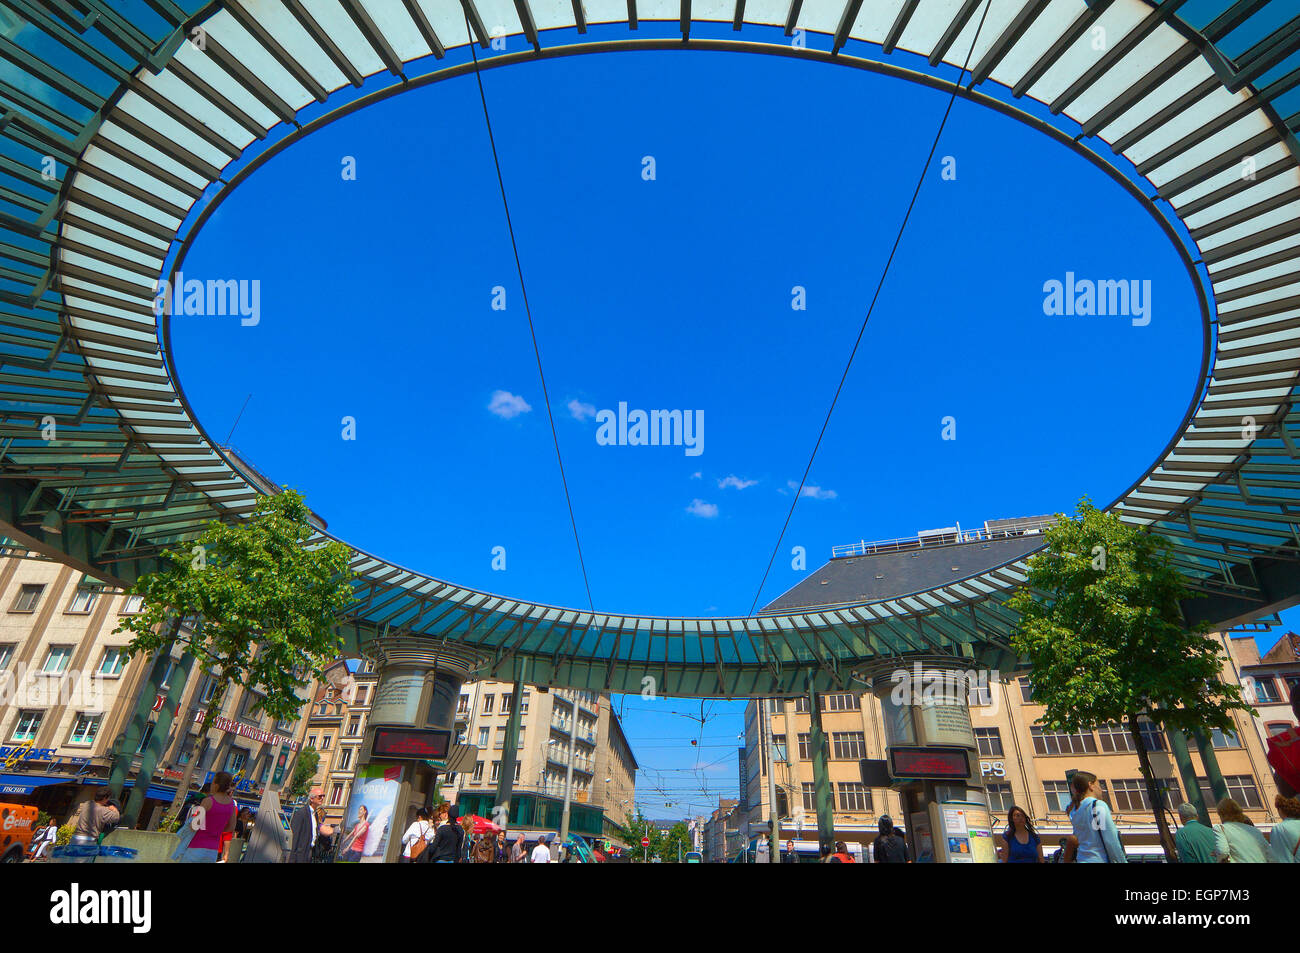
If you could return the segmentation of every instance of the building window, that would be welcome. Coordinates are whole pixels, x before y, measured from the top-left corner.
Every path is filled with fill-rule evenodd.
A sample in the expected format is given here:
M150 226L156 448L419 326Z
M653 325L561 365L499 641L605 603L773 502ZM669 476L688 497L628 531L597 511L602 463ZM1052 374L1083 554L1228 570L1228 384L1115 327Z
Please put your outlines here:
M1284 682L1287 688L1287 701L1296 696L1294 695L1300 688L1300 676L1293 675L1283 676Z
M354 703L355 706L362 707L366 706L368 702L368 698L369 686L358 686L356 693L356 697Z
M490 775L490 780L493 782L498 782L500 775L501 762L495 760L492 764Z
M1274 737L1287 731L1293 726L1288 722L1269 722L1266 726L1268 737ZM0 669L4 668L3 664L0 664Z
M1014 804L1010 783L990 783L985 786L990 810L993 814L1008 812Z
M1023 703L1034 703L1032 680L1028 677L1023 677L1018 680L1021 692Z
M1049 812L1066 812L1072 800L1072 794L1068 782L1062 781L1044 781L1044 788Z
M858 760L866 757L864 732L833 732L832 737L832 757L839 760Z
M66 669L72 655L73 646L51 646L44 663L42 670L44 674L62 674Z
M504 748L505 735L506 731L505 727L498 727L496 732L493 748L500 749Z
M804 695L800 695L795 698L795 713L809 713L809 702L808 697ZM773 702L779 705L780 699L772 699Z
M811 782L804 782L802 785L802 799L804 811L810 813L816 811L815 800L815 785Z
M1101 752L1106 753L1131 753L1135 751L1132 735L1127 725L1121 725L1113 722L1098 727L1097 732L1101 742ZM1148 751L1167 751L1167 743L1164 733L1159 727L1145 718L1139 718L1139 728Z
M1276 703L1282 700L1278 692L1275 680L1271 677L1261 677L1252 679L1255 698L1257 703L1265 704Z
M333 806L341 805L343 801L344 783L334 783L331 790L330 803Z
M97 675L105 677L116 677L120 675L125 665L125 651L120 648L106 648L97 671Z
M479 782L482 780L484 768L484 761L476 761L474 770L472 774L472 780L475 782Z
M1096 753L1096 742L1091 732L1073 734L1051 731L1038 726L1032 726L1031 733L1036 753L1040 755L1053 755L1091 753Z
M493 714L494 706L495 695L486 692L483 697L483 703L482 714Z
M843 782L838 785L839 807L842 812L865 813L872 810L872 801L870 792L864 784L856 782Z
M306 746L315 750L317 742L317 737L314 735L309 735L306 740Z
M1213 728L1210 733L1212 746L1214 748L1237 748L1241 747L1237 734L1233 731L1225 731L1219 728Z
M772 740L776 755L776 762L787 762L786 739L786 734L772 734Z
M74 593L66 613L84 614L90 612L99 594L99 590L85 587L78 587Z
M5 643L0 645L0 671L6 670L13 656L13 655L17 643Z
M155 722L150 721L146 725L139 742L135 754L142 754L151 741L155 728Z
M1262 809L1264 805L1253 777L1249 775L1242 776L1225 776L1224 780L1228 789L1228 796L1244 808ZM1213 806L1217 803L1207 778L1199 778L1198 782L1205 803L1213 810Z
M481 749L485 749L488 747L490 730L487 726L479 728L477 747Z
M530 695L530 691L525 690L521 696L520 711L521 715L527 714L529 710Z
M78 713L77 719L69 739L68 743L72 745L89 745L93 744L102 718L102 714L94 714Z
M822 696L822 703L826 712L860 711L860 704L859 697L852 693L836 693Z
M469 696L466 694L461 694L458 699L457 710L457 714L466 714L468 711L468 706Z
M241 747L233 747L230 752L227 762L226 770L232 774L238 774L242 769L247 761L249 754L249 750Z
M1116 811L1131 812L1143 812L1152 810L1145 787L1145 783L1140 779L1112 779L1113 795L1113 806Z
M131 615L138 614L141 610L143 602L143 596L139 595L127 595L124 600L121 610L121 614Z
M974 731L978 747L978 751L981 756L994 757L1002 757L1004 753L1000 736L1000 730L994 726L993 728L975 728Z
M256 692L250 691L244 693L240 708L239 720L253 723L260 725L262 716L254 710L257 705L264 700L264 696Z
M200 697L200 704L206 705L212 701L218 683L214 677L209 676L205 682Z
M511 693L507 692L500 695L501 699L499 711L503 715L509 715L511 712Z
M345 747L340 749L338 764L335 770L344 771L350 769L353 753L356 748L350 747Z
M519 782L521 775L521 766L520 762L516 761L514 768L514 782Z
M810 733L798 733L797 738L800 760L811 760Z
M31 612L35 610L45 587L43 584L23 584L10 611L15 612Z
M358 737L361 733L361 725L362 719L360 715L354 715L349 720L347 731L348 737Z
M328 734L323 734L321 740L321 746L319 750L323 752L331 749L332 741L332 735Z

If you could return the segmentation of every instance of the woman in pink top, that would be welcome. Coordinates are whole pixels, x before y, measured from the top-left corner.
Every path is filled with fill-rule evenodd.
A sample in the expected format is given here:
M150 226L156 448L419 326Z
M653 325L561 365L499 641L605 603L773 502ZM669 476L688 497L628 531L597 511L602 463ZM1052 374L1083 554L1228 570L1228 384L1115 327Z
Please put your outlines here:
M233 797L229 793L233 783L233 776L225 771L216 773L212 783L211 794L191 813L191 823L199 823L188 848L179 856L179 863L216 862L222 845L222 834L234 831L237 811Z

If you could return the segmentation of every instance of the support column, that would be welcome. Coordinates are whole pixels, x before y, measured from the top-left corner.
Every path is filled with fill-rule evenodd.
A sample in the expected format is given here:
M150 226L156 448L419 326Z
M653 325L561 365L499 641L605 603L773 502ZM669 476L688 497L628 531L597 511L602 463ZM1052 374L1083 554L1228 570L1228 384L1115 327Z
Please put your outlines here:
M376 727L435 728L454 733L455 707L462 683L481 663L482 657L470 649L412 635L379 638L363 646L364 652L374 660L378 676L352 791L344 816L340 859L395 863L401 855L401 835L412 820L415 810L425 804L445 763L432 763L417 759L375 759L372 753ZM368 836L350 840L364 809Z
M1229 796L1227 786L1217 762L1217 758L1210 738L1203 729L1198 729L1192 732L1206 770L1207 776L1216 805L1220 801Z
M137 697L134 711L124 732L114 743L107 787L114 797L120 797L125 780L153 706L160 685L170 661L170 652L162 651L156 655Z
M511 710L507 724L500 773L496 790L493 822L509 830L511 801L514 781L514 772L517 761L517 754L519 731L521 723L521 706L523 686L522 681L515 681L511 695Z
M1188 747L1186 736L1178 729L1170 728L1165 732L1170 742L1170 747L1186 792L1186 800L1196 808L1198 820L1208 827L1212 823L1198 781Z
M808 692L810 719L810 735L819 844L821 848L834 847L834 817L831 786L828 769L828 747L822 724L822 716L818 694L811 678L808 684Z
M143 753L132 792L126 804L120 823L123 828L133 828L137 821L164 747L180 700L183 694L194 659L192 654L184 652L173 673L151 738Z

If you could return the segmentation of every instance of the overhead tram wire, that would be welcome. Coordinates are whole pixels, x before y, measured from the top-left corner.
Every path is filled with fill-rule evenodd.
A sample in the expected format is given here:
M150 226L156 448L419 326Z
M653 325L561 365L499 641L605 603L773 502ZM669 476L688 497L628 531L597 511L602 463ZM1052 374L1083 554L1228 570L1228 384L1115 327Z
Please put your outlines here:
M986 0L985 6L960 73L953 85L952 93L942 118L903 219L861 326L797 490L751 606L750 615L754 613L804 487L860 345L863 336L913 211L948 119L956 100L962 81L969 69L970 61L992 1Z
M594 613L594 605L563 463L536 334L527 294L521 262L498 154L491 123L475 45L474 33L471 28L468 16L468 9L463 9L468 45L473 59L474 69L493 158L515 263L531 337L542 391L576 548L588 600L589 610Z

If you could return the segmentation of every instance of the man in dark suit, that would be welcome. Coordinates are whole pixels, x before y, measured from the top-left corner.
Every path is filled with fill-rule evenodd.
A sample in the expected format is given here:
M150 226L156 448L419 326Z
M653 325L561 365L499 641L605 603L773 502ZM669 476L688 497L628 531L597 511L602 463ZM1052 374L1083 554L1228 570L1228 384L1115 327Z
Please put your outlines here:
M288 859L289 863L309 863L318 832L318 825L315 810L323 801L323 790L319 787L313 787L310 792L308 801L296 809L291 818L291 849Z

